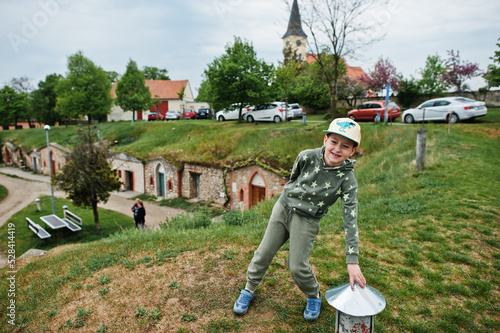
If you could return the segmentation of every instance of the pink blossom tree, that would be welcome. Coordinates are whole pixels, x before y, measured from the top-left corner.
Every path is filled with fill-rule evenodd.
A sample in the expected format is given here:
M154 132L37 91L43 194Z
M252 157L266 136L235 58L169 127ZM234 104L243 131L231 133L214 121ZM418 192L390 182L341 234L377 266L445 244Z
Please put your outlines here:
M380 58L376 63L373 70L368 73L368 74L361 77L361 81L370 89L376 92L384 89L387 84L391 84L391 90L398 91L399 87L400 87L399 78L395 67L389 59Z
M472 78L482 75L482 72L479 68L478 64L472 63L468 61L462 61L460 58L459 51L449 50L448 53L449 57L446 63L446 68L443 75L443 80L448 87L455 88L456 93L460 95L465 91L470 89L468 85L464 82Z

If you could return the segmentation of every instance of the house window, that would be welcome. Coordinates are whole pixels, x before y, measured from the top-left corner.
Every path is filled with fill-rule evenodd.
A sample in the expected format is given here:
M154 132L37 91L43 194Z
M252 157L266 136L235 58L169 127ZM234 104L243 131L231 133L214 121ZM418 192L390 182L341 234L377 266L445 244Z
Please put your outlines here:
M117 173L119 178L120 178L121 180L122 174L121 170L118 170Z
M168 183L168 191L171 192L173 191L173 185L172 180L169 180Z
M150 186L153 187L154 185L154 180L152 175L150 175Z
M240 202L244 201L244 193L243 189L240 189L239 194L238 201Z

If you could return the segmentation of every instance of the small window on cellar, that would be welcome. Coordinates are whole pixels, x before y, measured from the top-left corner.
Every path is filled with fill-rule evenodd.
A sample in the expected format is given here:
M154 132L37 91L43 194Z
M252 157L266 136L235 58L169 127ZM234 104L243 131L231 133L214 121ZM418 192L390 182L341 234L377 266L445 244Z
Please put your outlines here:
M150 177L150 186L154 186L154 179L152 175Z
M169 180L168 183L168 191L171 192L173 191L173 185L172 180Z
M239 194L238 200L239 202L244 201L244 193L243 189L240 189Z

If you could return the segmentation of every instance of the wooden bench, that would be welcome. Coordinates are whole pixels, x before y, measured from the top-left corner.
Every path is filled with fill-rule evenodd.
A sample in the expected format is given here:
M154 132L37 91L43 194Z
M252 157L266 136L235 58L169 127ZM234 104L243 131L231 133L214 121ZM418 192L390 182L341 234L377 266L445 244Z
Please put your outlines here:
M43 239L50 238L51 236L48 232L39 225L32 221L30 218L26 217L27 224L30 229L41 239Z
M64 208L63 207L64 212L64 216L63 220L67 225L68 228L73 232L81 230L82 220L82 219L73 213L68 210Z

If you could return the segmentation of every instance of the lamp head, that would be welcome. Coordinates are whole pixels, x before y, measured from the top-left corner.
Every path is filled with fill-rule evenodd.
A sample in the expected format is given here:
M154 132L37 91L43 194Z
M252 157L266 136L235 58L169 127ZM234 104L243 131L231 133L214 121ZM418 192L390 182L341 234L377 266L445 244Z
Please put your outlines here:
M46 131L50 130L50 126L49 125L45 125L44 128Z

